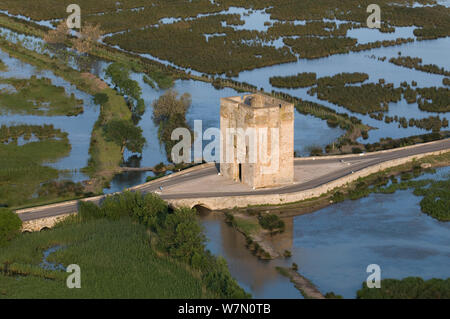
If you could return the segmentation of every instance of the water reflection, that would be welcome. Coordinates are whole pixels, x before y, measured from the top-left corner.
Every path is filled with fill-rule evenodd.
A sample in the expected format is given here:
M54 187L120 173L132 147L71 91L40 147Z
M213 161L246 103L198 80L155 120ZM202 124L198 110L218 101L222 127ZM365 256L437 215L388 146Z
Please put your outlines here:
M288 278L282 276L276 271L275 266L280 265L288 266L288 261L274 260L276 261L259 261L245 246L245 240L243 236L232 228L224 223L223 219L219 213L210 213L201 215L201 221L205 228L205 232L208 239L207 249L217 256L223 256L227 261L231 273L241 286L255 298L303 298L299 291L290 282Z
M203 215L201 221L205 225L207 237L210 241L207 246L214 254L223 256L227 259L231 273L241 285L257 297L264 298L296 298L292 283L277 274L274 270L275 265L289 266L293 262L298 264L300 273L314 283L322 293L332 291L347 298L355 298L356 292L367 278L366 267L374 263L380 265L383 278L395 278L400 279L410 276L419 276L425 279L450 277L450 224L438 221L421 212L419 203L422 197L413 196L413 190L405 190L390 194L373 194L365 198L354 201L349 200L319 210L313 213L284 219L287 225L287 232L281 237L274 237L274 243L283 249L292 245L292 256L289 260L260 261L245 248L245 240L242 236L224 223L220 213ZM448 179L450 175L450 167L438 168L435 174L428 173L418 178Z

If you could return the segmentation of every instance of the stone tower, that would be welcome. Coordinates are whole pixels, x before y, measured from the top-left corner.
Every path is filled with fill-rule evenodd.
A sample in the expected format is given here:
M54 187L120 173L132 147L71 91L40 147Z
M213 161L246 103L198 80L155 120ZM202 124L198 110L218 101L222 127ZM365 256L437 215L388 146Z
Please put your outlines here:
M220 171L223 176L241 182L254 188L270 187L290 183L294 181L294 105L266 95L257 93L248 95L223 98L221 100L220 122L221 132L221 158Z

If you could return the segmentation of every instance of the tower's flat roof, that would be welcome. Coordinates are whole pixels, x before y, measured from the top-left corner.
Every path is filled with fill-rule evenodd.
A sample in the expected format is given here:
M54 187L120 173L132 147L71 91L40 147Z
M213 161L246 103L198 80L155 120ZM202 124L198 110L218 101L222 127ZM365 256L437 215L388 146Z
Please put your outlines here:
M259 93L251 94L240 96L235 96L223 98L224 99L237 104L243 106L254 108L264 108L281 107L287 105L292 105L292 104L277 98L263 94Z

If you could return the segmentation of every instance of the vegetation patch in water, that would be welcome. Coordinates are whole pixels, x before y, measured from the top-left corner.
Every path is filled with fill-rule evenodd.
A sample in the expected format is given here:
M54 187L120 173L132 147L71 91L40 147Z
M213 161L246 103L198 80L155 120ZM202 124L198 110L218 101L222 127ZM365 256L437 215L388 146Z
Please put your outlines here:
M193 1L181 0L176 4L159 1L130 0L125 3L112 0L105 0L97 2L83 0L80 4L86 17L86 22L94 25L98 23L107 34L117 33L105 39L107 43L120 46L127 50L142 53L149 53L184 67L210 73L226 73L233 76L241 71L269 65L297 60L286 45L280 49L270 44L273 41L281 39L304 57L315 58L332 54L364 50L414 41L413 38L374 42L365 44L357 44L356 39L346 37L347 30L365 26L367 18L367 5L364 1L357 4L352 0L345 0L331 3L320 1L298 1L250 0L243 3L230 0L223 0L212 2L208 0ZM398 1L397 5L392 6L390 0L380 0L379 4L383 9L383 20L381 32L392 32L396 27L415 26L414 35L422 39L430 39L448 36L450 28L448 20L449 8L439 5L410 7L407 0ZM5 0L0 3L0 8L8 11L13 14L20 14L36 20L60 18L65 17L65 8L70 3L62 1L43 0L38 3L32 0L17 1L13 0ZM246 28L246 17L249 11L246 7L262 11L261 15L270 15L270 19L278 21L265 21L266 31ZM227 13L239 5L245 14ZM295 25L292 21L305 21L304 25ZM225 33L227 36L204 36ZM422 0L419 4L429 4L429 0ZM167 23L161 19L175 17ZM344 21L339 24L325 19ZM198 54L198 52L208 52L208 54ZM31 23L24 21L24 26Z
M10 85L14 87L14 91L3 89L0 96L0 109L5 113L27 114L45 116L55 116L59 115L76 116L83 112L82 100L76 99L74 95L68 96L64 88L52 85L51 80L46 78L37 78L33 76L29 79L0 79L0 84Z
M450 221L450 177L448 177L447 180L441 181L432 181L428 187L417 187L414 191L415 196L424 196L420 203L421 210L425 213L438 220L443 221Z
M269 79L272 86L280 88L302 88L312 86L316 84L316 73L314 72L312 73L306 72L300 73L294 76L276 76Z
M114 35L104 40L109 44L117 44L121 47L134 52L143 53L149 53L159 58L173 62L180 66L211 74L226 74L230 76L237 76L241 71L288 62L293 62L297 60L287 47L277 48L265 45L259 41L254 41L254 36L246 30L235 30L230 27L223 27L222 22L227 22L233 19L233 15L217 15L198 18L194 20L176 22L172 24L161 24L140 30L135 30ZM214 36L206 40L204 33L226 33L226 37Z
M331 199L335 202L340 202L346 199L357 200L373 193L392 194L399 190L414 189L414 195L423 197L420 203L421 211L438 220L444 222L450 221L450 176L445 180L421 179L423 180L412 180L413 177L417 177L423 173L423 169L420 164L414 164L411 170L403 172L400 176L400 181L398 181L396 176L385 173L376 174L370 178L358 179L351 188L343 192L339 191L335 192Z
M380 83L371 83L363 84L360 86L353 86L343 85L341 81L331 86L327 85L321 85L319 80L319 85L309 90L308 93L312 95L316 94L319 99L328 101L335 104L342 106L354 112L365 114L378 111L387 111L389 102L399 102L402 98L402 88L394 88L392 84L385 84L381 81Z
M430 112L450 112L450 89L446 88L441 88L432 87L428 88L418 88L417 91L420 95L418 102L419 108L422 110Z
M450 71L445 70L443 67L439 67L435 64L422 64L422 60L421 58L405 56L400 56L396 58L392 57L389 61L389 62L394 64L397 65L429 73L438 74L448 76L450 76Z
M41 201L49 198L34 198L33 195L38 189L41 183L57 178L59 174L58 170L44 165L44 163L53 162L69 154L71 147L66 133L50 125L48 126L26 126L10 127L2 126L0 131L3 141L25 136L31 132L37 133L39 140L20 145L13 143L0 143L0 204L11 206L19 205Z
M378 115L372 114L371 117L379 120L383 119L380 114L388 110L388 103L397 102L404 98L408 104L417 103L421 110L432 112L448 112L450 109L450 96L449 89L440 87L413 88L405 81L400 84L396 89L392 83L385 83L385 79L380 79L378 83L366 83L359 86L350 85L364 82L369 78L368 74L356 72L354 73L342 73L317 79L317 86L312 87L307 93L311 95L317 94L319 99L328 101L348 109L351 111L364 114L378 112ZM289 77L285 77L282 82L286 85L294 80ZM415 81L411 81L413 86L417 85ZM411 126L417 126L414 122ZM403 124L403 128L408 126Z
M353 38L337 38L332 37L328 38L304 37L294 39L292 38L287 38L283 40L284 43L292 48L296 53L300 54L300 58L305 58L312 59L326 57L334 54L343 53L348 53L352 47L356 45L357 40Z

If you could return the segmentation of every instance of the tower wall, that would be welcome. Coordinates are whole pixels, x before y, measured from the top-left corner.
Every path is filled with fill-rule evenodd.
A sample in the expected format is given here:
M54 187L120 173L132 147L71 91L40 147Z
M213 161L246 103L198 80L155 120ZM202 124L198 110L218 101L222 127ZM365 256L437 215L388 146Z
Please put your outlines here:
M294 114L293 104L259 94L242 96L221 99L220 123L221 127L221 162L220 169L223 176L243 183L255 188L269 187L293 182L294 174L293 164ZM237 134L231 135L227 129L241 130L249 134L253 137ZM265 129L267 133L267 145L261 144L262 133ZM254 147L256 158L250 158ZM272 128L278 130L278 136L272 132ZM251 139L255 137L254 144ZM229 138L230 144L226 143ZM267 153L266 162L264 157ZM257 134L251 135L252 132ZM279 156L275 155L279 152Z

